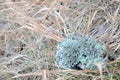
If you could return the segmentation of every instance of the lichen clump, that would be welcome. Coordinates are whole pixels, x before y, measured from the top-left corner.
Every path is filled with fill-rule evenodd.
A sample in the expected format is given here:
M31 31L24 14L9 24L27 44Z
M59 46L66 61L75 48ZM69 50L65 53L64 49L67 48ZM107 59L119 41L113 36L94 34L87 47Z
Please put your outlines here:
M92 70L97 69L96 64L96 63L100 63L102 66L103 68L105 65L105 50L106 52L105 46L98 42L94 39L92 37L86 36L71 35L69 36L62 41L63 42L58 43L57 48L56 57L56 61L57 65L58 65L63 68L68 69L90 69Z

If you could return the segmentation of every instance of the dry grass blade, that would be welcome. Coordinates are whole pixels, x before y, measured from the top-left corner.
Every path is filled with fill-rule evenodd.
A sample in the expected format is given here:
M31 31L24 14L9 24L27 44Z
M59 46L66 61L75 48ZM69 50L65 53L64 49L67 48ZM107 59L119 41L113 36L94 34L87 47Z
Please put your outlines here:
M44 72L43 76L43 80L47 80L47 71L45 69L44 71L43 74Z
M98 11L95 11L92 16L90 20L90 15L89 17L88 24L87 22L86 32L88 35L90 28L91 23L92 25L93 19L94 19L96 14L97 14Z
M31 23L26 22L24 27L25 27L32 30L36 32L38 32L45 35L47 37L54 40L58 41L62 41L64 39L58 35L54 34L54 33L49 31L47 27L46 27L41 23L34 19L30 18L30 22L33 22Z
M114 51L114 52L118 50L119 48L120 50L120 44L118 44L118 45Z
M57 0L54 0L51 5L50 8L45 15L43 22L43 24L51 11L52 8L53 10L53 8L57 2Z
M96 63L97 68L98 67L100 74L100 76L101 80L103 80L103 73L102 75L103 71L102 73L102 67L100 63Z
M15 78L22 77L30 76L39 75L37 76L43 75L44 72L42 71L40 72L30 73L24 74L20 74L13 77L11 78Z

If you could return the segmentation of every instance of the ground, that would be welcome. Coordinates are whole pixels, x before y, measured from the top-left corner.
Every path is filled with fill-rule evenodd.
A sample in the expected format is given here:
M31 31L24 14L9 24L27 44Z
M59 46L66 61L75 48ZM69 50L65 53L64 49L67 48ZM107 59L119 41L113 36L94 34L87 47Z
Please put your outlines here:
M0 0L0 80L103 80L119 80L120 78L120 22L120 1L118 0ZM107 51L106 52L108 60L106 61L106 65L107 65L103 71L102 69L102 74L100 74L99 70L79 70L63 69L59 67L56 63L56 60L55 55L57 50L56 48L57 44L63 40L68 34L83 35L88 35L92 36L95 40L100 42L105 46L106 46Z

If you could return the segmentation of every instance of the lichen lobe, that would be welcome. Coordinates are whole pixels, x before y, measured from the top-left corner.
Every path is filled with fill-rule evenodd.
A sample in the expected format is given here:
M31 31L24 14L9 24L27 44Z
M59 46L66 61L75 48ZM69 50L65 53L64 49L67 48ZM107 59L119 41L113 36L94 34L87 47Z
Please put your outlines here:
M56 60L57 65L61 67L61 68L70 69L92 69L92 70L97 68L95 64L96 63L100 63L104 69L105 65L105 57L104 57L106 49L105 50L105 46L98 42L94 39L92 37L86 36L80 36L70 35L67 37L61 42L57 44Z

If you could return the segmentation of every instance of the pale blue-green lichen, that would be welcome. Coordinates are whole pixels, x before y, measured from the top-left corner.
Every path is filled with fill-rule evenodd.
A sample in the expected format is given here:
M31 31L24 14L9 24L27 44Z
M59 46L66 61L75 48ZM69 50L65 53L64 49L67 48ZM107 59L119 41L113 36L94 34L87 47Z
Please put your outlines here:
M102 65L103 68L105 65L105 50L106 52L105 46L98 42L94 39L92 37L86 36L78 36L78 35L76 36L70 35L61 42L57 44L56 60L57 65L58 65L63 68L68 69L90 69L94 70L92 69L97 69L96 65L94 64L99 63Z

